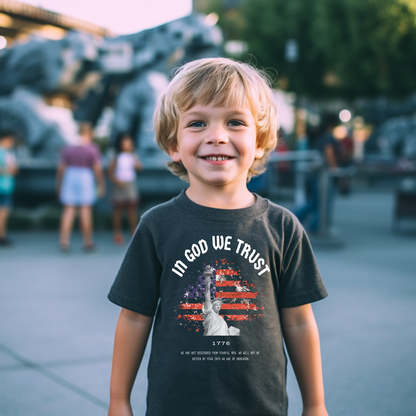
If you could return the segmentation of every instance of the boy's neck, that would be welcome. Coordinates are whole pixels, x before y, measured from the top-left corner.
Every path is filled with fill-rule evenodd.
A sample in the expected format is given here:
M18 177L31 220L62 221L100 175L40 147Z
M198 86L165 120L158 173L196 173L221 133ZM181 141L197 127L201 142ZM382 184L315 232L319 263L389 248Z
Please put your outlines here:
M186 190L186 194L189 199L196 204L212 208L223 209L240 209L252 206L255 202L255 196L245 186L240 189L233 187L232 188L220 186L216 187L207 187L204 189L200 187L194 187L192 185Z

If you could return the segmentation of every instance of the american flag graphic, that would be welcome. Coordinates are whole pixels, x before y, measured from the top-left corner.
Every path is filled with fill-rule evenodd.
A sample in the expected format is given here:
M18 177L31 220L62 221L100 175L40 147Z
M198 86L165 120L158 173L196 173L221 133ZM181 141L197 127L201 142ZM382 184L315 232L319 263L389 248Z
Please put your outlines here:
M253 284L241 279L240 271L233 267L216 264L212 266L214 270L211 287L211 299L218 298L222 299L220 314L224 319L228 323L238 327L238 321L249 321L263 317L264 306L260 304L259 295ZM184 290L183 297L176 309L178 323L186 328L190 331L200 332L204 330L203 325L202 311L205 295L205 282L203 272L193 284L188 285ZM225 263L224 259L221 263Z

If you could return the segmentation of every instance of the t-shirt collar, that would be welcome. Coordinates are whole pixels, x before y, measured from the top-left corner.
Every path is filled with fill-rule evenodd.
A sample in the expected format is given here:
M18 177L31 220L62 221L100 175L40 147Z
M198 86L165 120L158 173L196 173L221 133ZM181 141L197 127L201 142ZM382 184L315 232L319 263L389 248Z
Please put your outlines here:
M267 200L258 195L253 193L256 199L254 204L250 207L238 209L226 209L212 208L197 204L189 199L186 194L186 190L182 190L178 196L174 198L175 201L179 206L190 214L200 218L219 221L239 221L251 219L262 214L266 211L268 205Z

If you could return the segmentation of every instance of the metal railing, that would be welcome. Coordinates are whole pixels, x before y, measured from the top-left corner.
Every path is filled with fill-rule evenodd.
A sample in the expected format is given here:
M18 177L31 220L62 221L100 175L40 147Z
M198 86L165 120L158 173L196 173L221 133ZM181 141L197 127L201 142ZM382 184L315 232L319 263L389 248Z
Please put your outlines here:
M330 177L344 178L351 177L355 174L355 167L343 167L332 169L328 168L321 153L316 150L304 150L299 151L275 152L271 155L268 164L273 164L285 162L294 162L294 202L295 206L300 206L306 202L306 181L307 175L313 174L318 175L319 187L319 195L318 210L319 216L317 237L321 240L331 240L328 210L328 189L330 185ZM278 194L278 182L272 173L279 174L272 168L269 175L268 192L271 198Z

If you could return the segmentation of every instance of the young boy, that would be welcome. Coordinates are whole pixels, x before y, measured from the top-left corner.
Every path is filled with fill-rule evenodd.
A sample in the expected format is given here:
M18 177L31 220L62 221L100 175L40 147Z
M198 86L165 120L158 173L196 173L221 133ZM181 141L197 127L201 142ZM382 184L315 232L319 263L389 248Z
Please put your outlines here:
M4 131L0 133L0 246L7 246L11 244L10 240L7 236L7 222L12 204L12 199L14 188L14 177L18 171L16 160L11 150L14 144L14 133L12 132Z
M296 373L303 399L303 416L326 416L323 388L318 331L310 303L327 296L308 240L302 227L289 211L247 190L247 181L264 170L267 157L276 146L277 116L271 90L261 75L251 66L222 58L209 58L188 63L179 70L158 102L154 118L157 144L173 158L168 164L173 173L189 181L189 187L175 198L148 211L142 218L109 295L109 299L123 308L116 329L110 392L109 416L131 415L130 394L155 315L155 319L148 375L147 416L192 415L287 416L286 373L286 358L283 346L284 340ZM207 329L209 316L217 320L218 331Z

